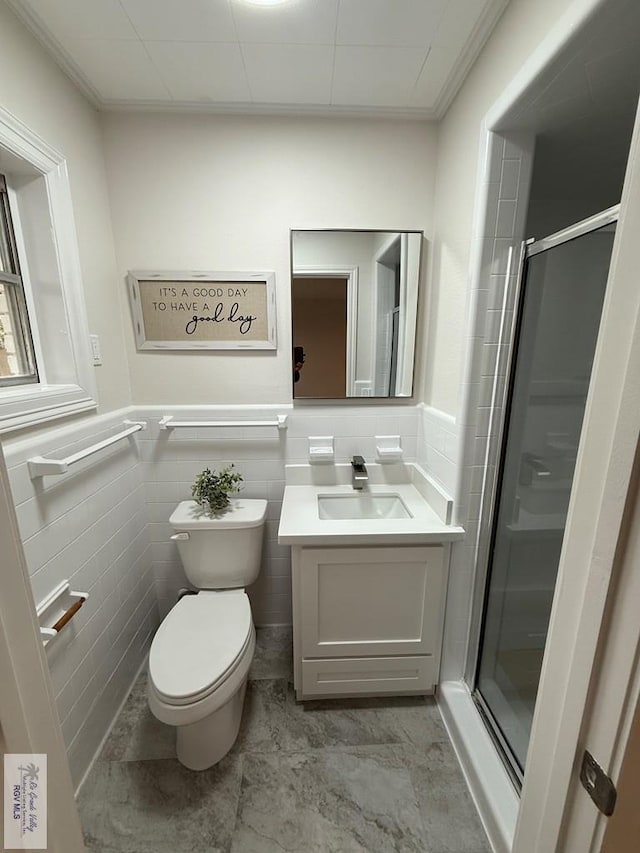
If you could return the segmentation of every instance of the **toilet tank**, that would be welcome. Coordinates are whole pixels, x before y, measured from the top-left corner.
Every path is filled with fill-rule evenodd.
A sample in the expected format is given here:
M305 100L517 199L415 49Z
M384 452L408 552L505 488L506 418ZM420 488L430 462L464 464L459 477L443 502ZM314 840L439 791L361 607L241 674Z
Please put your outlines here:
M267 500L245 499L232 500L228 509L216 516L211 516L194 501L182 501L168 520L175 532L171 539L176 542L185 573L191 584L200 589L244 588L256 580L260 571L263 535L267 504Z

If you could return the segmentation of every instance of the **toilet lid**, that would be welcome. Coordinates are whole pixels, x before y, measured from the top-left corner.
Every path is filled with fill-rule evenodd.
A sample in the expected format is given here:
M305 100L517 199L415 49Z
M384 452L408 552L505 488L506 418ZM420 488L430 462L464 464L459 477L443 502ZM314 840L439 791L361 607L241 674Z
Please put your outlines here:
M250 640L252 620L248 597L242 589L218 592L208 592L184 596L174 607L161 624L152 643L149 660L149 675L157 692L170 704L188 704L206 696L233 670Z
M232 498L228 507L218 515L211 515L193 500L180 502L170 517L169 522L174 529L181 530L212 530L235 529L258 527L263 525L266 517L267 501L263 499Z

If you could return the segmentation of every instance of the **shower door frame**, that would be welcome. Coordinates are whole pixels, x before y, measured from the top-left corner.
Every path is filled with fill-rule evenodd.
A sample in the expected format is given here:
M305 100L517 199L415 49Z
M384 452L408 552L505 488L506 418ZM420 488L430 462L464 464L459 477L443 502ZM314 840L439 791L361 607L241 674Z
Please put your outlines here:
M589 850L596 850L598 829L606 819L597 810L577 782L579 763L585 744L583 727L594 701L603 644L614 635L605 619L608 596L620 579L623 602L629 587L621 576L619 553L627 532L628 513L636 498L631 477L640 446L640 294L637 284L637 236L640 231L640 110L636 118L627 167L599 336L591 378L552 612L528 755L527 766L512 851L516 853L550 853L559 849L571 806L579 803L587 810L582 829L591 842ZM640 664L637 655L626 674L618 656L612 674L620 680L607 694L611 703L606 714L597 719L602 737L597 753L599 762L616 777L616 752L626 744L633 708L629 700L637 697ZM618 623L614 639L618 652L640 648L640 629L636 618L631 625ZM562 842L563 853L585 853L585 843Z
M499 747L508 772L518 789L522 786L523 772L489 705L478 688L480 657L485 631L485 615L489 590L491 564L497 532L498 498L503 477L506 448L509 435L508 426L510 421L525 293L524 284L530 258L565 244L618 221L621 204L617 204L540 239L526 239L521 245L514 291L511 295L506 287L502 310L503 314L502 331L499 338L499 349L506 347L505 379L501 395L495 382L489 432L491 436L494 420L499 412L496 434L496 462L493 475L486 483L481 514L482 523L489 525L490 535L486 546L479 555L476 570L477 574L473 611L475 615L470 634L465 677L491 735ZM511 324L504 321L510 296L514 307Z

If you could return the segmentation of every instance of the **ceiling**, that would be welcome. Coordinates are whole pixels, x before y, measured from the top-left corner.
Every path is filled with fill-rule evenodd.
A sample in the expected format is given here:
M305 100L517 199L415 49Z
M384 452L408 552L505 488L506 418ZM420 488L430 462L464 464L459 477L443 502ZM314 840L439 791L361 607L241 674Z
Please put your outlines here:
M253 0L6 0L13 9L96 106L102 109L190 109L220 111L360 114L426 118L442 117L509 0L284 0L262 7Z

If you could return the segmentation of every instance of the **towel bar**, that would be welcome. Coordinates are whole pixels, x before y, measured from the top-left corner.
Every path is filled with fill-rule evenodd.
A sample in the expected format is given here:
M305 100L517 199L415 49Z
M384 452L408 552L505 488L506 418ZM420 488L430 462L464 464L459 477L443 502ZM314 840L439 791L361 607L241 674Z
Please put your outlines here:
M63 459L56 460L40 456L34 457L28 460L28 466L31 479L48 475L65 473L70 466L105 448L110 446L123 439L130 436L139 431L146 429L147 423L143 421L124 421L123 424L129 424L128 428L93 445Z
M279 430L286 429L288 415L282 414L277 416L277 420L267 421L268 420L258 421L241 420L233 421L229 420L213 421L174 421L172 415L164 416L159 422L160 429L167 430L178 428L201 428L232 427L236 428L241 427L275 427Z

